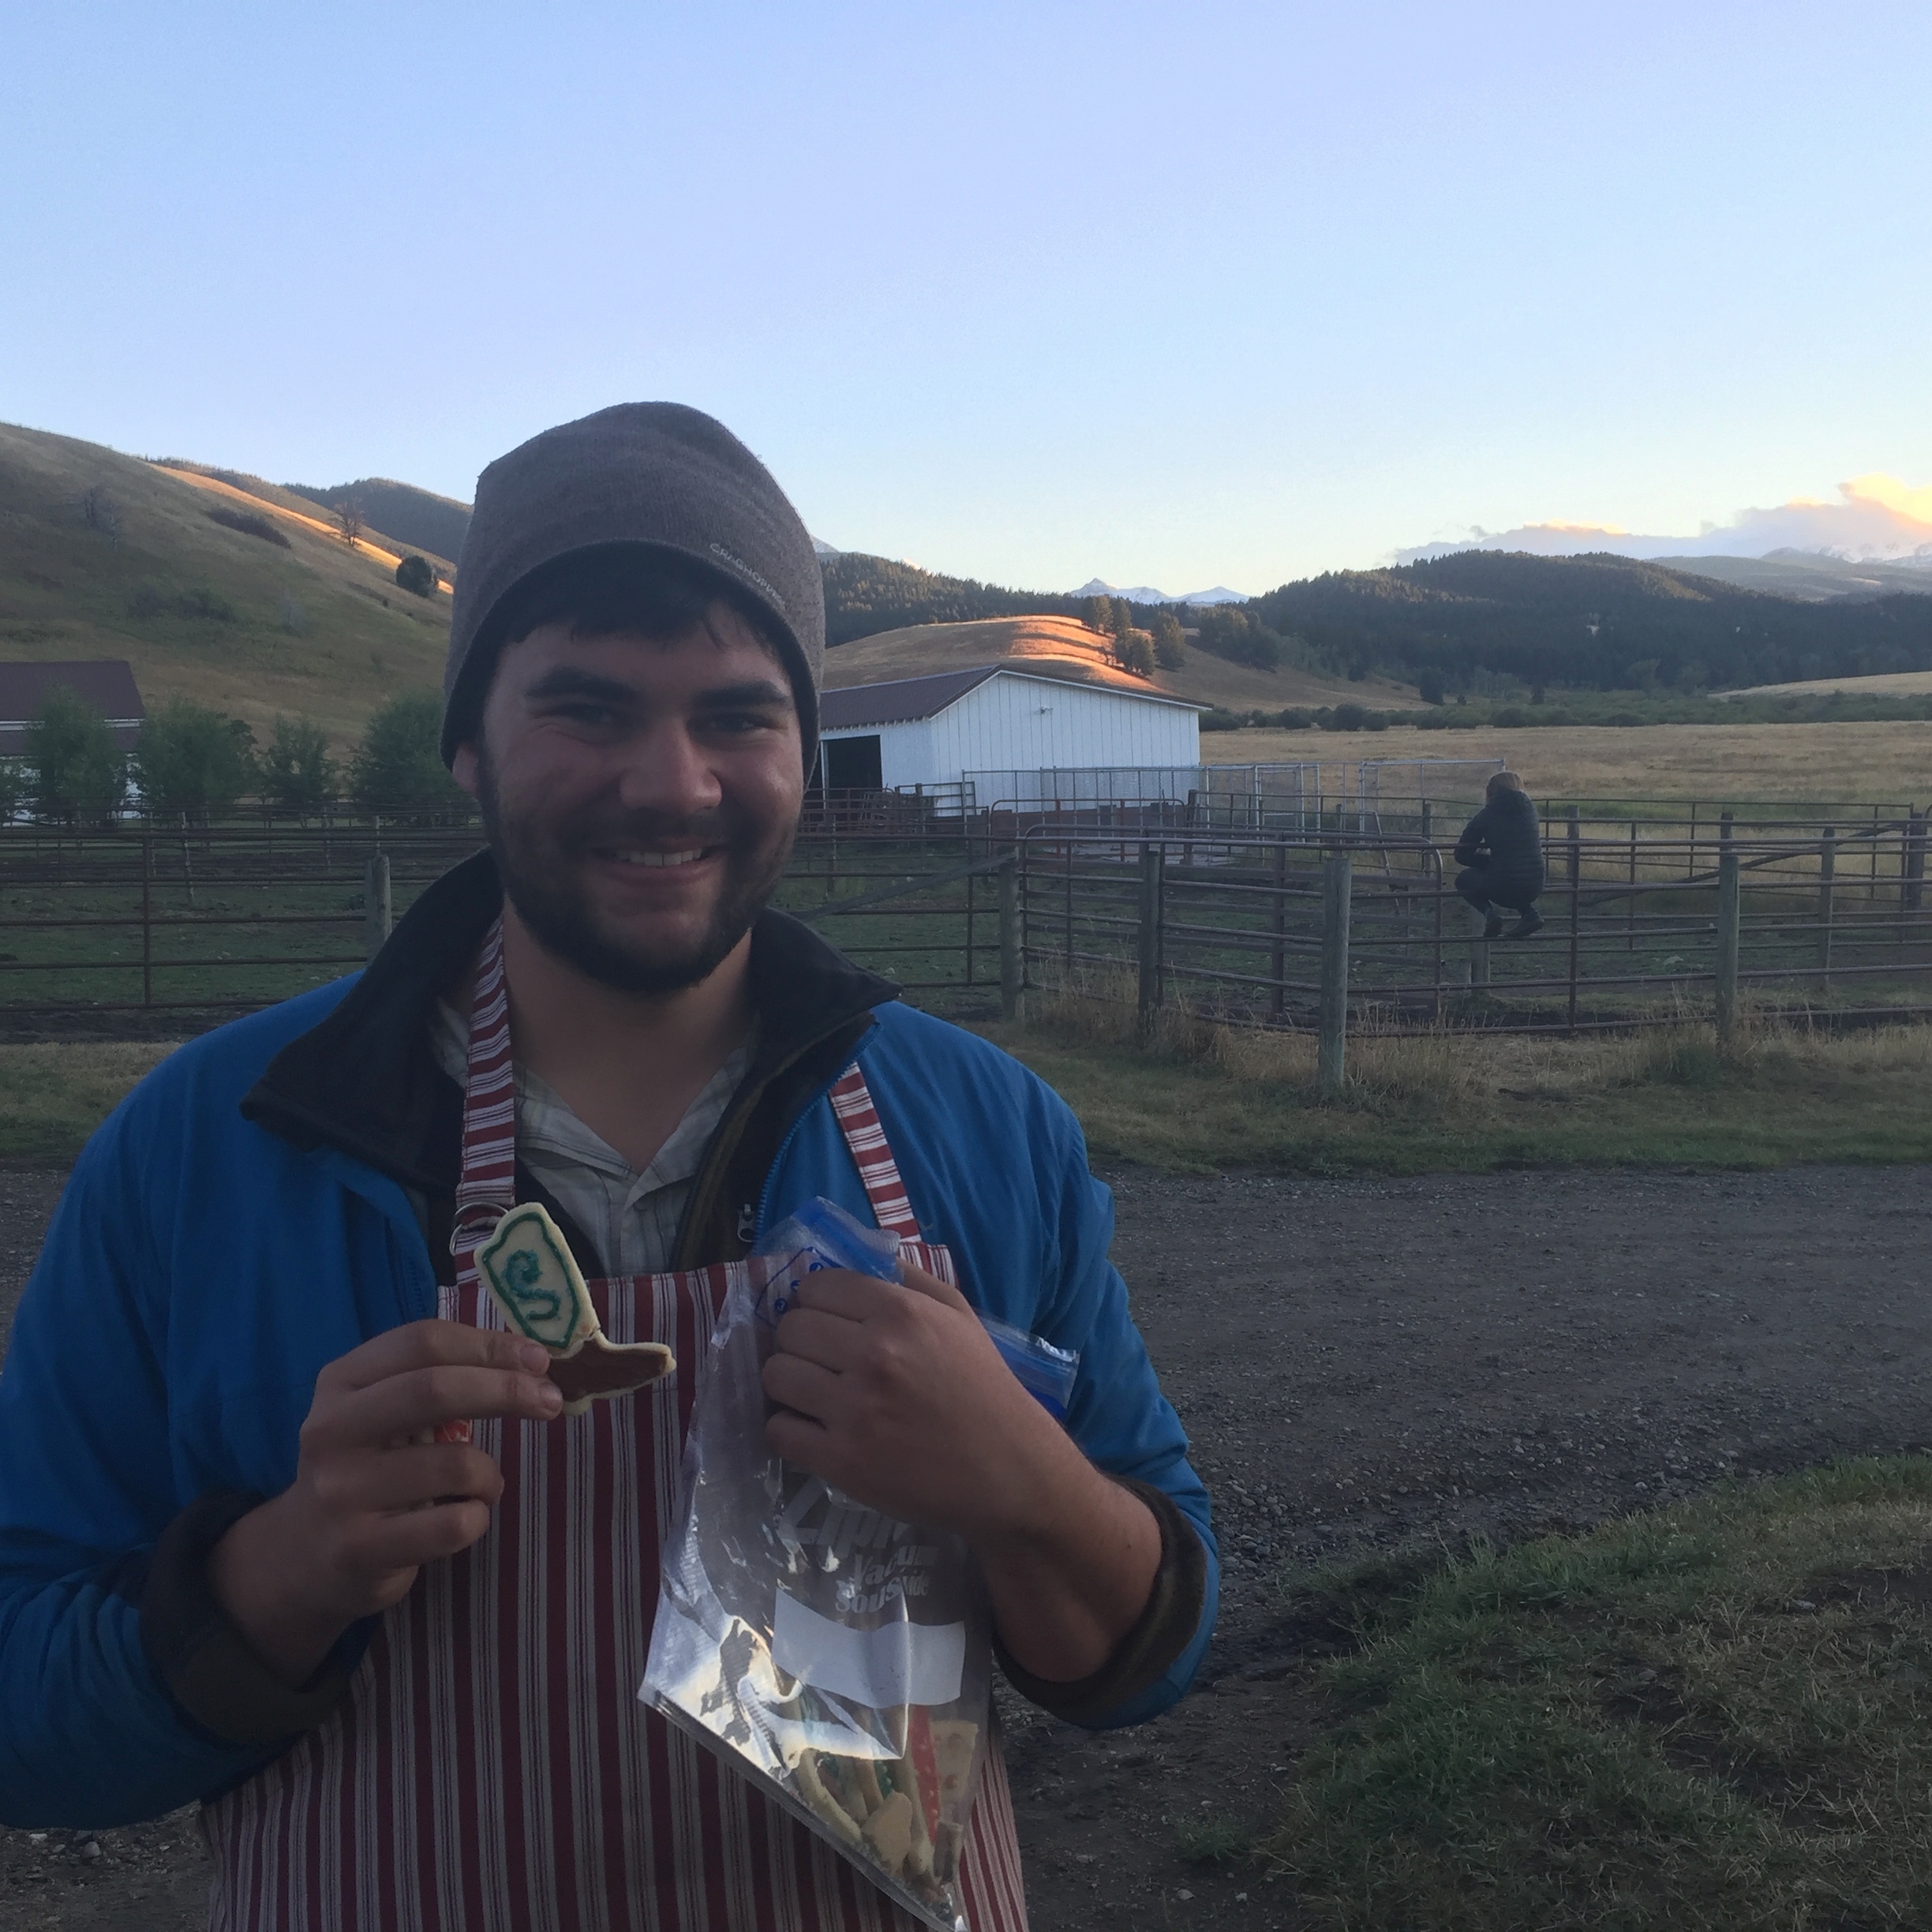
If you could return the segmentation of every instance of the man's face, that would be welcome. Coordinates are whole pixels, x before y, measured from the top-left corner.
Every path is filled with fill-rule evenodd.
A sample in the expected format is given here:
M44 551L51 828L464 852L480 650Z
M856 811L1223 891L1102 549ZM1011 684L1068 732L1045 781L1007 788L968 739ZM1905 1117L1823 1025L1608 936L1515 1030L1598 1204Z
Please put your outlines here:
M540 945L596 979L627 992L668 993L699 983L732 951L781 877L792 847L803 792L800 732L788 679L772 653L726 605L713 606L710 623L665 642L627 634L575 637L564 622L543 626L500 653L475 739L458 749L452 768L458 783L477 798L511 904Z

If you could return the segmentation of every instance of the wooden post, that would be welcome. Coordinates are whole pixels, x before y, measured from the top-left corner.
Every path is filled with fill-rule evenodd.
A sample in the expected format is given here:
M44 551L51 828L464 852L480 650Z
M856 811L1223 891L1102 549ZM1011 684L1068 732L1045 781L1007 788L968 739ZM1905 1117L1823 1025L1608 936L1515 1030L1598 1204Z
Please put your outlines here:
M1020 921L1019 856L1016 852L998 871L999 937L1002 1017L1009 1021L1024 1019L1024 964Z
M1567 871L1570 898L1570 923L1568 957L1567 1025L1572 1032L1576 1024L1580 946L1580 890L1581 860L1579 807L1573 805L1569 807L1567 830Z
M1285 843L1277 843L1274 848L1273 944L1270 968L1274 983L1271 993L1271 1017L1279 1024L1285 1013L1286 936L1286 849Z
M1901 889L1901 911L1916 913L1923 907L1928 812L1908 807L1908 818L1902 866L1904 881Z
M1715 974L1715 1020L1719 1046L1728 1046L1734 1043L1737 1029L1737 1006L1741 918L1741 897L1739 861L1733 844L1732 813L1723 814L1718 871L1717 953Z
M142 924L142 1002L144 1008L152 1005L152 893L153 878L153 843L151 837L142 837L141 921Z
M1323 859L1323 923L1318 1053L1318 1088L1324 1098L1337 1095L1344 1085L1349 963L1349 930L1352 881L1350 859L1344 853Z
M391 925L390 865L388 855L380 852L373 854L368 862L365 874L364 942L366 962L372 962L389 935Z
M1138 927L1138 1028L1140 1041L1144 1044L1151 1038L1155 1012L1161 1003L1161 931L1165 845L1148 844L1141 846Z
M1630 822L1629 882L1631 889L1627 902L1627 951L1634 953L1638 872L1638 825L1634 816Z
M1823 829L1820 847L1818 916L1820 930L1818 960L1823 986L1828 987L1832 960L1836 842L1836 827L1829 826Z

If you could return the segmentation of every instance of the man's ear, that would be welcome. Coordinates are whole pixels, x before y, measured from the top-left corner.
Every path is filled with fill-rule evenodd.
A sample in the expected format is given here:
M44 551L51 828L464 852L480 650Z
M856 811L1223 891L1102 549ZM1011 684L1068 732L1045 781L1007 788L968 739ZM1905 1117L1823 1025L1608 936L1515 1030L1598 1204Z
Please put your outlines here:
M459 788L474 798L479 794L478 759L474 741L466 741L455 749L451 767L452 777Z

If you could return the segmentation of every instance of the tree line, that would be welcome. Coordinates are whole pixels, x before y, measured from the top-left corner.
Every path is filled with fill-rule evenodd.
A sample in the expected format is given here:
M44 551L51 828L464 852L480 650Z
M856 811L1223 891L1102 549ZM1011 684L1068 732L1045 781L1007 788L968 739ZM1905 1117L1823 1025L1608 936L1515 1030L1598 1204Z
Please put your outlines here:
M377 710L346 762L334 758L322 727L305 717L277 716L265 745L245 721L180 697L163 701L146 718L136 746L123 752L107 718L69 687L52 685L28 728L24 754L0 763L0 818L10 820L24 811L42 822L59 825L103 824L131 808L160 823L202 826L251 801L278 815L302 820L324 818L345 807L366 814L441 823L468 819L473 803L455 784L440 758L440 697L431 690L402 692Z
M1279 587L1245 607L1254 622L1300 638L1315 665L1357 679L1381 673L1418 683L1426 699L1482 690L1486 679L1501 673L1534 689L1690 691L1932 668L1932 594L1809 602L1744 590L1661 564L1604 555L1549 559L1515 553L1468 552L1395 568L1331 573Z

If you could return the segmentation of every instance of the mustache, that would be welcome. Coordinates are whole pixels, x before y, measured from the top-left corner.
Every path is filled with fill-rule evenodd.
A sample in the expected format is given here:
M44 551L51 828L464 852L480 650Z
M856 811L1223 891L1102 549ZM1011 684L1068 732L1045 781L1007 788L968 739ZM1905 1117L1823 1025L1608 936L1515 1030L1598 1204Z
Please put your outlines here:
M695 847L731 844L742 837L743 830L735 815L722 811L691 815L648 813L597 814L556 826L552 835L556 844L564 849L578 852L665 843Z

